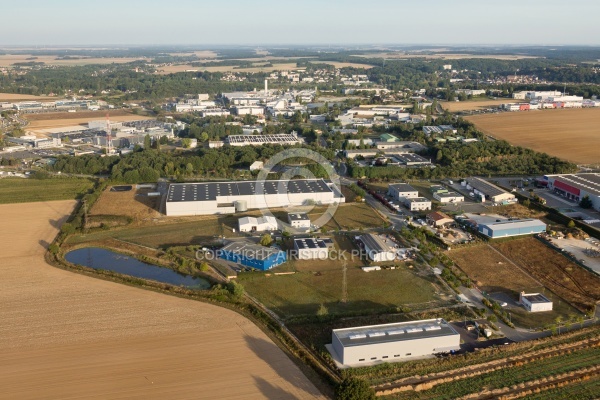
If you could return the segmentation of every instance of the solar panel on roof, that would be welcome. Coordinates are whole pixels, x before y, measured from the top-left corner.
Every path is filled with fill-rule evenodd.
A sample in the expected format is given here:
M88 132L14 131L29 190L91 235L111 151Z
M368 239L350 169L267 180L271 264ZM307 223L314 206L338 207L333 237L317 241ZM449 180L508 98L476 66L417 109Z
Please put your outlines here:
M349 339L353 340L366 338L367 336L364 334L356 334L354 335L349 335Z

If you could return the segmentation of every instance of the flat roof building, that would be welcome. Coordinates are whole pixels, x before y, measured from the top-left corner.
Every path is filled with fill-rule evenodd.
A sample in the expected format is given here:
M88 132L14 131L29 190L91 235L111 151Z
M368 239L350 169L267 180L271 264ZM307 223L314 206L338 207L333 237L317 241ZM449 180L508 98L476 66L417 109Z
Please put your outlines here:
M229 214L249 209L299 206L309 202L317 204L327 204L344 203L345 199L338 188L332 183L321 179L300 179L296 180L246 181L214 182L196 183L175 183L169 185L166 202L166 216Z
M330 347L330 352L335 360L345 366L358 366L381 362L407 361L413 358L426 356L460 349L460 334L442 318L434 319L396 323L337 329L332 330L332 343Z
M464 196L456 192L450 191L446 192L438 192L433 194L433 198L438 201L445 204L448 203L456 203L463 202L464 200Z
M307 231L310 230L311 222L309 218L307 213L299 212L295 213L288 213L288 221L290 225L294 228L299 230L303 230Z
M406 183L398 183L394 184L389 184L388 189L388 194L396 200L401 200L405 198L416 198L419 196L418 191L408 184Z
M223 259L237 263L247 267L263 270L267 270L282 264L287 261L287 256L285 252L272 247L266 247L259 245L246 242L231 242L218 251L218 256Z
M468 189L473 189L476 194L480 194L484 195L486 199L490 200L497 203L503 203L510 202L515 200L515 195L504 190L493 184L488 182L483 179L476 177L472 177L466 179Z
M538 219L511 219L503 217L499 215L481 215L466 213L465 215L476 230L482 234L491 238L495 238L515 236L526 235L541 233L546 231L546 224Z
M538 293L531 293L527 294L521 291L519 301L529 312L535 312L552 311L553 307L553 302L546 297L542 294Z
M423 197L418 197L414 198L404 198L403 203L409 210L414 211L418 211L431 210L432 205L431 200Z
M322 239L318 238L297 238L293 240L294 244L294 248L297 258L301 260L315 260L313 259L325 260L329 257L329 250L331 246L327 242Z
M596 173L583 173L579 174L548 175L543 178L548 182L548 188L554 191L555 193L565 197L573 201L580 202L583 197L588 196L592 202L592 206L595 210L600 211L600 174Z
M409 153L401 154L394 156L398 161L404 165L409 166L418 166L431 165L431 161L428 159L421 156L417 154Z
M366 234L359 237L364 246L364 249L368 257L373 261L377 262L381 262L392 261L396 259L396 252L394 248L388 243L387 239L382 239L380 236L372 234Z

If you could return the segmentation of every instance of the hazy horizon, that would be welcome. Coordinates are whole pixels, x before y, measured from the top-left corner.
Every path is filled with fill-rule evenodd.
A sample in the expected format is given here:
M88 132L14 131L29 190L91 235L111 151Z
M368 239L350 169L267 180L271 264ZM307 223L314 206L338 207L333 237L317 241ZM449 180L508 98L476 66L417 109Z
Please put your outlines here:
M403 46L596 46L600 44L597 33L596 18L600 13L600 2L574 0L568 3L557 0L506 1L496 4L473 0L448 1L434 0L420 3L385 0L371 4L356 0L320 2L316 0L299 2L265 0L259 3L231 0L226 3L180 0L176 6L157 0L119 2L111 0L93 4L66 0L47 2L39 0L25 0L19 3L12 3L2 9L3 21L0 27L0 46L8 47L17 46L214 46L363 46L368 45Z

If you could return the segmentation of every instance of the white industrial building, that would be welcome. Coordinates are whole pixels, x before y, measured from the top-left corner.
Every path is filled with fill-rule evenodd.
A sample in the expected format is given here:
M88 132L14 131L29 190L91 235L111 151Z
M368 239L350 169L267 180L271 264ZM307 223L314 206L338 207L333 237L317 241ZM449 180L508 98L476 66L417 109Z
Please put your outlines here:
M408 184L406 183L400 183L396 184L390 184L388 187L388 194L396 200L402 200L405 198L416 198L419 196L418 191Z
M542 294L538 293L531 293L527 294L521 291L519 301L529 312L537 312L552 311L553 307L553 302L546 297Z
M238 220L239 232L257 232L274 231L278 229L278 223L276 218L272 216L264 216L259 218L253 217L243 217Z
M234 110L235 110L236 115L264 115L265 112L265 108L261 106L255 105L250 105L246 106L236 106Z
M321 260L326 260L329 255L329 250L330 246L325 240L318 238L297 238L293 240L294 244L295 255L297 259L304 260L312 260L316 259Z
M548 175L543 178L548 182L548 188L552 190L556 194L563 196L572 201L580 202L583 197L588 196L592 203L592 208L600 212L600 174L596 173L582 173L580 174Z
M309 231L311 226L311 222L307 214L302 212L295 213L288 213L288 221L291 227L300 230Z
M249 170L252 171L258 171L263 169L264 167L264 162L262 161L255 161L249 166Z
M506 203L515 201L515 195L504 190L495 185L488 182L483 179L476 177L472 177L466 179L465 185L468 190L473 190L474 195L484 200L489 200L498 203Z
M444 204L449 203L456 203L463 202L464 200L464 196L456 192L450 191L449 192L441 193L434 193L433 196L434 199Z
M460 335L450 324L443 319L434 319L348 328L332 330L332 343L329 347L330 352L336 361L344 366L358 366L381 362L391 362L404 361L412 359L460 349Z
M201 115L202 117L215 116L229 116L231 112L227 109L213 108L215 109L205 109L201 111Z
M268 208L274 208L303 205L309 202L316 204L335 204L345 202L345 198L334 184L321 179L300 179L296 180L276 180L260 182L248 181L215 182L195 183L174 183L169 186L166 201L166 216L230 214L247 211L247 209Z
M414 198L404 198L403 201L405 207L412 211L418 211L431 210L432 204L431 200L423 197L418 197Z
M364 250L370 260L377 262L381 262L392 261L396 259L396 252L394 248L388 243L386 239L383 239L377 235L371 234L366 234L359 237L364 246Z

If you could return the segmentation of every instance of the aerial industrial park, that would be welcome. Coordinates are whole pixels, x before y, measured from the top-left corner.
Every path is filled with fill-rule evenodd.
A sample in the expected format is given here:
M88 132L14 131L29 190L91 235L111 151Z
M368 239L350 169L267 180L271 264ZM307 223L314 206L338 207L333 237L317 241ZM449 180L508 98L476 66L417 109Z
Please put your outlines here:
M0 298L0 398L57 398L442 399L591 399L600 397L600 135L600 50L597 46L520 45L513 45L340 44L290 45L40 45L0 42L0 204L3 277ZM231 29L251 41L263 33L216 17L226 38ZM287 15L286 35L312 35ZM341 36L331 43L344 43L354 32L339 26ZM492 41L487 28L477 25L482 39ZM550 20L560 20L554 5L548 5ZM383 28L368 25L361 29L366 36ZM578 0L574 8L596 15ZM190 4L189 14L209 15ZM446 34L458 38L461 30L454 26ZM349 23L356 17L341 11Z

